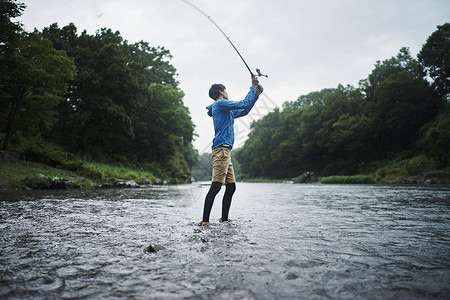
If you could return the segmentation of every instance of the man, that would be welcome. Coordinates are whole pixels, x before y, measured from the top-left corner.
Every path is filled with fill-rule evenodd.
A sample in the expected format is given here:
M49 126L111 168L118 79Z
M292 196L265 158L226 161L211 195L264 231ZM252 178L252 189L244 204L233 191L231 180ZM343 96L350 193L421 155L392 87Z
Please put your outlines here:
M225 184L226 188L222 204L222 216L220 222L228 221L228 215L231 204L232 197L236 189L234 172L230 154L234 143L234 119L247 115L253 107L260 95L263 91L263 87L259 85L258 79L254 76L252 78L252 85L244 100L238 101L232 101L228 100L228 95L225 86L221 84L213 84L209 91L209 95L215 102L207 107L208 113L213 119L215 134L212 147L213 169L212 184L206 196L201 226L207 226L210 224L209 219L215 197L221 188L222 184Z

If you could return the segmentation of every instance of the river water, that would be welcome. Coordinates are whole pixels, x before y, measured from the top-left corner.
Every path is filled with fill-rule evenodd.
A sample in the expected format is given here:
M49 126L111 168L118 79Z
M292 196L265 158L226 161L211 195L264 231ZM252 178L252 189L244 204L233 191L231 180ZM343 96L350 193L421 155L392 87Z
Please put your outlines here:
M0 299L450 299L450 186L403 186L239 183L232 204L229 223L219 223L222 190L217 197L211 216L211 226L205 228L198 226L208 185L196 183L176 186L157 186L135 189L0 192ZM157 252L146 251L150 244Z

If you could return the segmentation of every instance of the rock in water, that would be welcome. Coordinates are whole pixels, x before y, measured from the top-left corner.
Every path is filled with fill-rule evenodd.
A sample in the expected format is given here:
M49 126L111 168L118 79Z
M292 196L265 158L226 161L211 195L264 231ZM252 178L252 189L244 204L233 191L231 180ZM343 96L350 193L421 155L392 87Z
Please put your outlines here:
M130 181L126 181L126 187L129 188L138 188L140 187L139 184L138 184L133 180L128 180Z
M318 182L320 178L316 176L314 172L306 172L297 177L292 179L293 182L296 183L311 183Z
M288 272L290 273L286 274L285 278L288 280L290 280L297 279L298 277L298 275L294 273Z
M133 180L125 181L121 179L117 179L112 182L108 183L103 183L98 186L98 188L138 188L141 186Z
M144 250L144 252L153 253L157 252L161 250L164 250L165 248L165 247L160 245L156 245L154 246L151 245L147 246Z
M151 245L147 246L149 247L146 247L144 251L149 253L153 253L157 252L155 248Z

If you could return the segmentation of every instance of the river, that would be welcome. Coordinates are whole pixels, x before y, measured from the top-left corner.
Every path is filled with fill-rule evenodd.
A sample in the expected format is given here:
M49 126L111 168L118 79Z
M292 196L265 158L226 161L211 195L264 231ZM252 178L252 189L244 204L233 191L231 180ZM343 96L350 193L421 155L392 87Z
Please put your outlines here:
M195 183L186 185L154 186L136 189L106 189L51 191L0 191L0 299L450 299L450 186L323 185L319 184L259 183L238 183L231 209L229 223L219 223L222 190L217 197L211 215L211 227L199 227L199 223L208 184ZM147 251L150 244L157 252Z

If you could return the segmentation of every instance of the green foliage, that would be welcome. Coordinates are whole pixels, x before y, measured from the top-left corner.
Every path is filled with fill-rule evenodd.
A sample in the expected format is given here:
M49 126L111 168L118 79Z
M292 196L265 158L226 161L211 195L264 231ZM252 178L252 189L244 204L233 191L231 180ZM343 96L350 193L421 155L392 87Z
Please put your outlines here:
M417 175L424 174L433 170L438 167L435 161L431 159L424 155L419 155L409 158L396 160L386 165L375 172L375 181L380 183L399 182L409 177Z
M19 183L23 181L23 179L29 176L34 177L42 174L48 177L55 178L53 177L65 178L68 176L63 170L55 169L47 165L27 161L13 160L12 161L6 160L0 160L0 180L5 180L6 185L1 187L21 188L20 187Z
M373 100L375 96L374 92L378 85L380 84L389 77L400 72L405 72L414 76L414 78L422 78L424 74L418 61L412 57L410 53L409 48L403 47L396 56L386 60L382 61L377 61L374 69L369 75L367 79L362 81L362 86L364 90L367 94L367 99Z
M152 161L165 162L169 161L171 157L178 155L178 150L182 149L183 154L189 151L192 140L194 128L189 114L189 110L182 104L183 93L169 85L155 84L151 84L149 88L149 98L142 103L142 108L138 114L141 121L137 124L136 131L136 138L139 142L135 150L135 155L141 160L148 158Z
M4 134L3 149L6 150L11 137L18 131L22 137L27 137L50 131L57 119L56 105L64 99L68 83L73 77L75 73L75 66L72 60L68 58L64 51L55 50L50 42L42 38L41 34L36 31L32 33L23 33L13 49L1 56L2 72L0 79L1 93L3 100L0 104L1 109L0 118L0 129Z
M437 115L442 101L434 94L425 81L421 78L415 79L413 74L403 71L393 74L387 78L376 87L375 92L375 100L369 105L372 111L371 115L373 118L372 126L374 136L378 138L372 143L384 153L393 152L414 148L418 135L419 129Z
M409 176L422 174L427 171L429 171L436 167L434 162L428 158L424 155L420 155L410 159L405 162L405 168Z
M26 176L23 180L24 185L30 188L35 189L48 189L52 187L53 183L51 178L42 174L37 174L39 175L30 175Z
M194 126L188 109L183 104L184 93L177 88L178 83L174 78L176 70L168 61L171 57L169 51L160 47L151 47L145 42L130 44L122 38L119 32L101 28L95 35L88 35L85 30L79 35L73 23L60 29L55 23L42 31L45 37L52 41L54 46L67 52L77 65L78 73L70 86L68 100L58 107L60 117L52 136L55 141L74 152L87 156L91 159L109 162L121 162L127 164L138 164L153 163L168 170L169 176L186 176L190 173L187 160L191 163L196 160L192 151L192 141L194 134Z
M396 167L388 166L377 171L375 177L375 181L379 183L399 182L401 180L407 177L409 175L408 174L407 170L403 167Z
M352 176L335 176L323 177L320 179L320 183L327 184L371 184L375 183L375 179L374 179L373 175L354 175Z
M110 177L105 174L111 175L111 172L107 172L104 170L108 168L101 168L102 164L98 164L87 162L80 165L74 170L82 176L92 179L99 182L103 181L107 181L108 177ZM120 178L120 176L118 176L114 178Z
M153 183L159 183L170 178L166 177L159 177L155 176L156 168L151 171L133 167L115 166L107 164L87 162L79 159L73 162L74 168L70 171L66 169L51 167L47 164L18 160L4 160L0 161L0 167L2 183L2 187L11 187L18 188L22 185L35 189L61 188L61 182L66 180L66 187L74 187L78 185L85 187L93 187L102 183L115 181L116 179L127 180L135 180L138 184ZM4 179L8 179L5 184ZM67 162L66 166L71 164Z
M408 48L402 48L397 56L376 63L375 67L366 80L362 81L359 88L339 86L335 89L326 89L300 96L297 101L284 103L282 111L276 110L252 124L252 131L242 150L237 153L237 158L241 162L244 175L248 178L288 178L297 176L307 171L312 171L323 176L360 174L367 171L374 172L370 162L390 160L401 156L412 157L421 151L417 147L420 129L428 124L422 135L422 147L427 149L429 155L439 156L446 164L449 144L444 126L448 127L449 118L441 117L430 123L443 110L443 99L438 96L423 78L424 74L418 61L411 56ZM381 170L377 180L391 180L409 174L404 165L394 170ZM408 168L414 173L415 163L411 162Z
M122 170L108 171L86 163L75 157L83 157L90 161L99 161L116 164L149 166L163 177L185 178L190 176L189 167L193 165L197 155L192 147L194 128L189 111L182 101L184 95L175 79L176 70L170 63L171 56L169 51L162 47L152 47L144 41L132 44L122 38L119 32L104 28L91 35L85 31L79 34L73 23L59 29L58 24L52 24L41 32L36 31L29 33L23 31L21 24L11 22L12 18L20 16L26 5L6 0L1 2L0 37L0 95L2 99L0 106L0 139L5 150L11 142L12 148L33 160L74 171L79 171L92 179L101 179L117 175L132 179L140 179L139 174Z
M131 166L127 167L102 163L88 162L83 160L79 157L72 153L64 151L60 146L51 143L41 138L38 137L25 140L21 142L21 146L14 150L28 160L41 163L62 170L57 174L49 174L46 170L42 170L38 173L53 177L63 177L63 170L71 171L100 183L113 179L136 180L141 181L145 179L155 183L156 179L155 173L164 175L159 166L153 165L134 167ZM169 174L165 174L162 178L170 178Z
M450 103L447 103L446 108L436 119L425 126L421 129L420 134L420 138L418 142L419 147L430 157L436 160L440 163L441 167L445 168L450 162Z
M19 22L14 22L10 20L21 16L26 7L25 3L20 3L14 0L2 0L0 3L0 52L2 56L6 54L12 50L11 45L15 43L19 35L22 30L22 26Z
M19 145L13 149L18 153L26 157L26 159L31 161L38 162L54 167L58 167L63 168L69 170L76 170L77 159L75 155L71 153L64 151L60 146L50 143L41 137L37 136L20 140Z
M285 178L294 177L307 171L334 173L350 173L352 166L349 162L354 160L358 166L358 157L366 157L371 150L370 145L366 145L363 139L368 126L369 121L363 113L363 96L361 91L350 86L345 87L341 85L336 89L326 89L299 97L298 101L285 103L283 111L276 110L258 121L252 124L252 131L244 147L237 155L237 159L241 162L243 172L250 177ZM337 166L347 165L345 171ZM334 163L333 167L330 162Z
M420 62L423 66L427 75L432 81L432 85L435 91L444 99L450 102L450 27L450 23L446 23L436 28L438 28L427 40L423 46L418 56Z
M77 171L77 173L84 176L94 180L98 182L106 182L117 179L129 180L133 180L139 182L146 180L151 181L149 182L154 183L158 180L153 173L148 171L138 170L127 167L119 166L115 166L107 164L97 163L91 163L85 162Z

